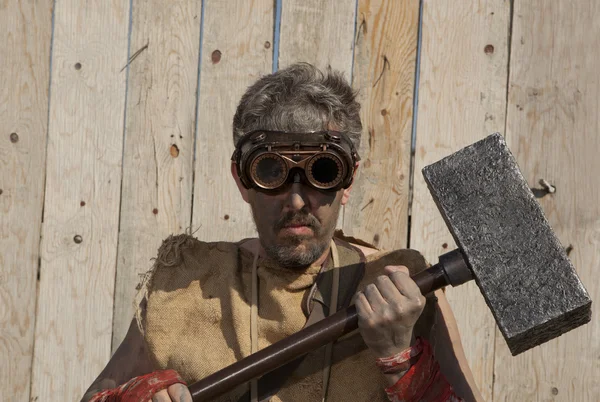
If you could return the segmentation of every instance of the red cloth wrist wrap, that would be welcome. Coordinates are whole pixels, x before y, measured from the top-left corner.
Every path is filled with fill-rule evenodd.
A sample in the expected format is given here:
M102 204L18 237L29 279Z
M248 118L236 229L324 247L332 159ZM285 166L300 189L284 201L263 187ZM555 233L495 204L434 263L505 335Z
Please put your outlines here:
M426 339L419 338L422 351L418 361L413 365L410 368L399 381L385 390L390 401L395 402L399 402L403 401L410 402L422 401L439 402L456 402L463 401L456 394L439 369L439 364L435 361L430 343Z
M187 385L175 370L160 370L141 376L135 377L119 387L112 389L104 390L95 394L89 402L146 402L151 399L154 394L162 390L167 388L171 385L179 383Z
M410 367L411 358L412 359L419 355L422 351L422 339L417 337L415 344L399 353L389 357L376 359L376 365L381 369L383 373L388 374L397 373L406 370Z

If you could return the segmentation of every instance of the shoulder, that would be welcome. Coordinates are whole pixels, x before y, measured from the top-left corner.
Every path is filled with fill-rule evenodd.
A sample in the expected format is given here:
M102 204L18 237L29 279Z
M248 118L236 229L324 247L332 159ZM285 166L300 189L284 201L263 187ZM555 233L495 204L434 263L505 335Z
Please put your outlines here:
M157 253L155 264L157 269L172 268L177 268L185 270L210 269L215 268L213 262L223 260L237 260L240 247L238 243L221 241L215 242L208 242L200 240L188 234L180 234L178 235L172 235L163 241Z
M380 253L381 251L375 248L374 248L360 244L350 243L352 246L358 249L367 257L377 253Z
M207 253L229 253L236 252L238 248L238 244L229 242L205 242L198 239L189 234L179 234L170 236L164 240L158 250L156 258L156 264L166 267L179 265L189 258L199 258L200 260L207 256Z
M135 297L134 303L136 307L136 318L139 328L144 331L145 314L148 302L152 299L156 291L168 293L188 288L192 283L227 283L226 277L233 277L237 266L239 246L235 243L227 242L205 242L198 239L189 234L178 234L167 237L159 247L152 266L144 275L141 281L137 286L138 291Z
M227 274L226 267L234 269L237 265L239 248L238 244L229 242L204 242L188 234L179 234L170 236L164 240L158 250L152 267L145 275L138 287L143 297L138 297L140 300L153 290L160 289L175 289L185 287L193 281L205 281L214 276L222 276Z
M388 265L402 265L407 267L412 276L429 267L429 265L425 258L419 251L411 249L383 250L378 249L373 245L361 239L343 234L343 230L336 230L334 234L335 238L342 240L348 243L359 250L364 254L366 261L366 278L372 280L383 272L384 267Z
M366 256L380 252L375 246L361 239L351 236L346 235L341 229L337 229L334 233L334 238L341 240L345 242L358 249Z

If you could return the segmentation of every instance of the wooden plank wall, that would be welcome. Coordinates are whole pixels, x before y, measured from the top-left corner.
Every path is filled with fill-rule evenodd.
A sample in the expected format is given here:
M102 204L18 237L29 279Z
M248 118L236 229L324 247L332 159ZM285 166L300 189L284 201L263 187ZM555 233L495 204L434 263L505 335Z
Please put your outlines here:
M401 8L395 0L378 1L366 0L358 3L353 74L353 86L359 93L359 100L362 105L361 119L363 124L363 134L361 142L361 164L349 203L344 208L343 228L345 233L365 240L384 249L406 248L408 238L408 215L413 107L419 16L419 3L415 1L404 2Z
M110 356L120 202L126 74L121 70L127 61L129 2L125 0L111 2L66 0L55 3L46 172L46 184L40 255L41 259L32 375L31 396L32 400L75 400L84 390L83 382L92 379Z
M154 255L162 240L172 233L182 232L190 225L193 181L194 131L195 127L196 97L201 11L201 4L193 0L165 2L157 0L136 2L131 12L132 16L129 77L127 92L126 126L124 142L123 169L118 257L117 264L112 350L116 349L124 337L132 318L135 284L151 264L150 258Z
M548 2L537 0L514 3L510 74L508 92L506 138L531 186L540 188L538 181L543 178L556 187L556 192L539 200L550 222L562 243L566 247L575 266L594 302L600 301L600 283L598 276L600 249L600 90L599 66L600 30L600 6L597 1ZM494 400L531 400L600 401L600 322L596 315L589 324L516 358L511 357L500 336L496 337Z
M48 93L50 69L50 46L52 31L52 0L34 3L28 2L8 2L0 7L0 83L0 357L0 388L4 399L29 402L36 307L36 296L40 235L43 211L47 128L48 116Z
M192 231L197 231L197 237L209 240L231 240L254 236L255 231L249 207L240 200L239 192L230 174L230 160L233 150L232 121L239 99L247 87L261 76L272 71L274 4L273 0L261 0L250 2L243 0L237 0L224 2L219 0L205 0L202 52L200 67L200 87L198 106L194 199Z
M325 2L318 0L284 0L282 4L281 19L281 30L279 46L279 67L282 68L295 62L302 61L309 62L322 69L330 67L343 72L349 79L352 69L353 41L356 0L341 0L334 2Z
M532 187L543 177L557 187L556 193L539 199L562 242L572 247L571 256L594 301L600 293L593 269L600 251L599 126L599 8L593 0L562 2L492 0L477 2L448 2L429 0L255 0L178 0L169 2L129 0L79 2L72 0L34 2L18 0L0 3L0 176L0 353L6 362L0 368L0 389L14 401L77 400L121 341L133 314L133 297L140 274L148 269L162 237L187 230L204 240L235 240L255 234L249 208L242 204L229 172L231 120L241 94L257 77L300 60L341 70L359 93L363 118L362 167L338 225L348 233L387 249L409 246L421 250L431 261L454 245L422 182L420 168L492 132L504 133ZM485 400L569 401L600 400L599 377L600 335L598 320L521 356L511 358L475 285L447 291L457 319L469 361ZM411 161L413 116L417 116L415 154ZM420 62L417 67L419 16L422 20ZM415 92L416 71L421 79Z

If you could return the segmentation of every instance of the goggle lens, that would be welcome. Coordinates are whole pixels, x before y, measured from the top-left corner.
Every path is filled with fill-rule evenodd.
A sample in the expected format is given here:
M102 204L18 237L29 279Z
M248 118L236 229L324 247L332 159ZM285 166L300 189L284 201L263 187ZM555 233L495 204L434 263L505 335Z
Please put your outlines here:
M287 177L287 166L281 157L275 154L270 154L266 153L258 156L253 162L251 166L252 175L257 184L266 189L273 189L283 184Z
M343 178L342 175L343 169L341 160L332 154L318 154L309 161L307 165L308 175L309 180L316 188L328 189L336 187L340 183Z

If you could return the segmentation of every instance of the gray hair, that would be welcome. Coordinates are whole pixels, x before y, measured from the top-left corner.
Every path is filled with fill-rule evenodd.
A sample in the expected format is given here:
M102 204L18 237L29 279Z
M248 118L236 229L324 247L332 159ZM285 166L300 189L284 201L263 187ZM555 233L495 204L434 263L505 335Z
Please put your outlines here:
M359 149L362 126L360 118L360 105L356 100L356 94L340 72L329 69L324 73L308 63L297 63L261 78L247 89L240 101L233 120L233 139L235 145L243 134L257 129L296 132L325 130L330 129L345 132L353 142L357 150Z

